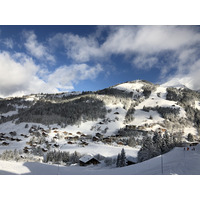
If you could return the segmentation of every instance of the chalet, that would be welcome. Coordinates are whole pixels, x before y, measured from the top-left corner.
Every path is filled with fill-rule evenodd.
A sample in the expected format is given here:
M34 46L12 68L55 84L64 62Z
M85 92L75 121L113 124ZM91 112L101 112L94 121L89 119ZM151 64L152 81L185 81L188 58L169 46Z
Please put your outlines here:
M79 135L83 134L82 133L78 131L77 134Z
M66 131L64 131L63 134L65 134L65 135L69 133Z
M26 145L23 149L24 150L28 150L29 149Z
M0 141L4 141L5 139L6 138L0 137Z
M90 144L85 141L81 141L80 145L84 146L88 146L86 145Z
M68 144L75 144L71 141L68 141Z
M114 114L119 114L119 112L115 112Z
M59 132L55 130L54 133L58 133Z
M43 152L47 152L49 150L46 148L42 148L42 149Z
M95 136L92 138L92 141L99 141L99 138Z
M69 135L74 135L71 133L69 133Z
M58 148L60 146L58 144L54 144L54 147Z
M67 136L63 138L66 140L70 140L74 137L70 136Z
M125 144L121 141L117 142L118 145L123 145Z
M42 135L43 137L47 137L49 135L47 133L43 132Z
M190 143L190 146L195 146L199 144L199 142L194 142Z
M7 142L3 142L2 145L4 146L8 146L10 144Z
M97 135L95 136L101 139L103 138L103 135L99 133L94 134Z
M79 139L79 136L75 136L71 138L76 141L77 140Z
M79 159L79 162L80 166L84 166L91 165L91 164L96 165L100 163L93 155L87 154L89 155L85 155Z
M25 138L28 138L30 136L28 135L24 135Z
M137 159L134 157L130 156L126 158L126 161L127 165L132 165L137 163Z
M105 137L107 138L103 138L103 142L110 143L112 142L112 138L110 137Z

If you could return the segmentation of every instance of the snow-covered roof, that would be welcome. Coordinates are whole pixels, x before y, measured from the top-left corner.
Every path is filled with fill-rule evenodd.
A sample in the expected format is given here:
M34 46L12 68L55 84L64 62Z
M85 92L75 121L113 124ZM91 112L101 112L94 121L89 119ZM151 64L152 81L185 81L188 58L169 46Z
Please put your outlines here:
M129 156L125 159L128 161L133 162L137 162L137 158L130 156Z
M79 159L81 161L85 163L86 163L90 160L94 158L95 157L91 154L86 154L88 155L85 155Z

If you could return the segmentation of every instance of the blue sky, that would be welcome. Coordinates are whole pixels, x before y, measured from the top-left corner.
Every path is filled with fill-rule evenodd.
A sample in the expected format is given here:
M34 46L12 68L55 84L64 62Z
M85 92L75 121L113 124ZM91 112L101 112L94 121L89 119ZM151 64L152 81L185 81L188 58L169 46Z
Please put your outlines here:
M12 96L43 92L44 93L50 93L66 91L86 91L102 89L123 82L140 79L147 80L156 83L163 83L168 82L168 85L176 85L183 84L192 89L200 89L199 77L200 75L200 61L199 57L200 37L200 30L199 26L100 26L79 26L58 25L54 26L0 26L0 97Z

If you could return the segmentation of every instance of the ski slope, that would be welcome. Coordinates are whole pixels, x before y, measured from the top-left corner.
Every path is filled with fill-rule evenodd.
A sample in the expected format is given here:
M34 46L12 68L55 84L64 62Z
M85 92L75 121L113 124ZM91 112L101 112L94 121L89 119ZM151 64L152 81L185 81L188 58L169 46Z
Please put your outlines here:
M190 150L188 151L184 151L183 147L177 147L168 153L143 162L138 164L133 165L121 168L110 168L100 165L95 166L91 165L86 167L74 166L64 167L66 166L53 165L41 163L27 162L23 163L11 161L0 161L0 174L3 175L15 174L34 175L163 175L161 174L168 175L200 175L200 145L197 145L195 151Z

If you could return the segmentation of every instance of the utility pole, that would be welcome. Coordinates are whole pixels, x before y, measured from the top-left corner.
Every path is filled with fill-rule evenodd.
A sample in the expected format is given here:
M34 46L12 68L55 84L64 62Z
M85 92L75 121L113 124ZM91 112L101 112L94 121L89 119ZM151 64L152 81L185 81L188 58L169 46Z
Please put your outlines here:
M164 174L163 165L163 155L161 153L161 168L162 176Z

